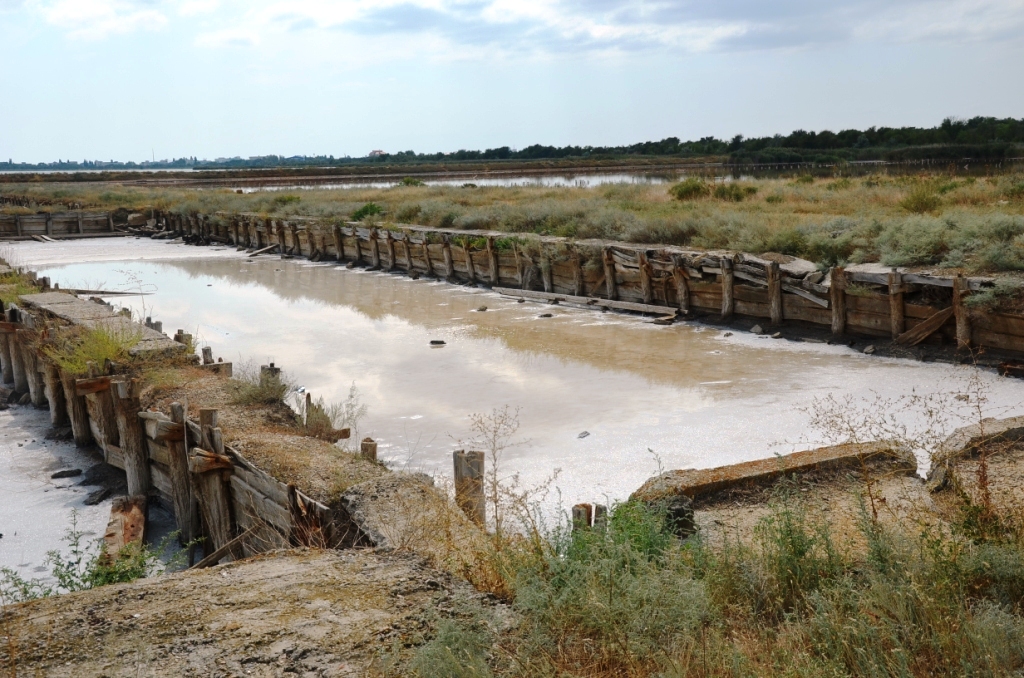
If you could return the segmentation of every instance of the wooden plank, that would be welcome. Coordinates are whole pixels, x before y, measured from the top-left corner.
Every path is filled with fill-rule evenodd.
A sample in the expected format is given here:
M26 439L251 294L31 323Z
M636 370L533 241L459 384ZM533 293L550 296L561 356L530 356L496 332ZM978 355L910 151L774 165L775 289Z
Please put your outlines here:
M80 396L84 396L105 391L110 388L110 377L105 376L95 378L79 379L75 381L76 389L76 395Z
M816 305L826 309L830 307L830 301L817 296L810 292L795 286L782 283L779 287L784 291L810 301Z
M974 326L972 336L972 340L975 345L997 349L1018 352L1024 352L1024 338L1014 335L996 333Z
M234 471L244 482L269 499L281 505L287 505L288 500L287 485L260 470L249 468L239 463L236 455L236 464Z
M733 316L735 304L734 291L734 283L733 260L724 257L721 261L721 282L722 288L721 319L727 320Z
M605 278L605 282L607 287L607 299L612 300L617 299L617 283L614 259L612 253L612 248L605 247L603 257Z
M847 311L855 311L885 315L889 315L891 308L887 291L885 294L871 292L867 292L862 289L854 289L855 294L847 289L846 300L846 305Z
M293 527L291 515L287 507L279 504L262 495L246 483L237 475L231 475L230 482L233 493L233 500L236 506L236 516L240 512L262 520L280 529L288 535Z
M971 345L972 333L971 322L968 310L963 302L964 299L969 293L966 282L962 276L958 275L954 278L953 293L953 305L954 315L956 322L956 337L958 349L968 349Z
M891 331L890 318L886 315L874 314L848 310L846 315L847 319L847 330L856 329L863 333L878 336L889 336Z
M954 309L951 306L938 312L926 320L920 323L910 330L902 334L896 339L896 343L901 345L912 346L918 344L936 331L950 319L954 313Z
M116 560L120 552L131 544L142 544L146 523L146 514L147 498L145 494L139 494L126 497L119 497L114 500L111 509L111 513L103 539L105 547L103 557L108 563Z
M553 300L596 308L605 308L634 311L644 313L653 313L664 314L672 308L667 306L608 300L594 297L577 297L569 295L528 290L521 290L498 287L493 287L493 291L509 296L543 300Z
M975 327L993 333L1011 335L1017 337L1024 337L1024 317L1014 316L1004 314L988 313L990 314L981 315L972 319Z
M156 462L169 467L170 461L170 450L166 447L147 437L146 440L148 457L150 461Z
M169 467L163 464L155 463L150 463L150 474L153 486L163 495L169 500L173 507L173 487L170 475Z

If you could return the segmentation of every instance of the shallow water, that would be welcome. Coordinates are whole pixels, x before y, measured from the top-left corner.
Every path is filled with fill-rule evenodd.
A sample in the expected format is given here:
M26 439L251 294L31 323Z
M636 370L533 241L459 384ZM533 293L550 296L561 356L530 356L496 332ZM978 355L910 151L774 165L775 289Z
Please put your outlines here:
M109 240L59 244L21 243L13 247L14 258L65 287L148 290L150 296L113 299L164 322L164 331L189 330L227 361L275 362L315 396L341 402L354 382L369 410L357 433L378 439L381 457L396 466L450 475L452 450L471 437L469 415L509 406L519 409L518 444L503 453L502 473L519 473L525 485L535 484L561 468L557 484L563 502L623 500L662 464L665 468L712 467L811 447L824 441L823 434L809 429L807 408L828 394L869 399L956 389L966 376L964 368L865 356L848 348L761 338L740 331L728 338L723 331L696 324L654 326L637 316L517 302L485 290L294 260L265 257L251 259L230 249L197 248L145 240ZM1024 383L976 371L989 395L986 412L997 417L1024 413ZM907 414L907 424L918 427L922 420ZM433 338L447 341L443 348L431 348ZM961 414L971 415L971 404L964 404Z

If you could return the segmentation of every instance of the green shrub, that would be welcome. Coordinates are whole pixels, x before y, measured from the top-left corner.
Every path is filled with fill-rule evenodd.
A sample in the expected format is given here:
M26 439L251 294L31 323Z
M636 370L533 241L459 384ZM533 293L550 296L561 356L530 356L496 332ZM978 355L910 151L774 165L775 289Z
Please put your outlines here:
M765 197L765 202L772 204L782 204L785 200L784 196L777 194L773 194Z
M815 179L813 175L809 174L802 174L794 177L793 183L796 184L809 185L814 183Z
M681 182L675 184L669 188L670 195L677 200L682 201L694 200L704 198L710 195L711 191L711 187L702 179L697 177L690 177Z
M301 202L301 197L294 195L280 195L274 197L273 202L275 205L282 206Z
M383 208L375 203L371 202L366 204L351 214L351 220L356 221L362 221L368 217L383 214L384 212Z
M141 341L142 333L140 327L126 323L92 328L69 328L57 334L50 343L43 347L43 352L62 369L76 376L86 375L89 371L89 362L95 363L97 367L102 370L107 360L117 363L125 364L132 360L130 351Z
M913 213L921 214L937 210L941 204L941 200L932 187L926 184L922 184L914 187L899 203L902 208Z
M410 674L419 678L485 678L492 675L486 661L488 652L495 639L480 625L473 625L447 620L440 622L436 636L417 650L408 667Z
M1024 200L1024 181L1019 181L1012 184L1005 190L1005 196L1011 200Z
M848 177L842 177L826 185L826 189L830 191L840 191L852 188L853 183Z
M272 405L284 403L288 394L295 390L295 386L284 372L274 373L264 372L252 363L245 363L235 366L234 376L229 383L233 403L243 405Z
M715 186L713 193L714 198L725 201L740 202L745 198L756 194L758 190L756 186L746 186L735 183L723 183Z
M398 183L402 186L411 187L420 186L424 186L425 184L422 180L412 177L405 177Z

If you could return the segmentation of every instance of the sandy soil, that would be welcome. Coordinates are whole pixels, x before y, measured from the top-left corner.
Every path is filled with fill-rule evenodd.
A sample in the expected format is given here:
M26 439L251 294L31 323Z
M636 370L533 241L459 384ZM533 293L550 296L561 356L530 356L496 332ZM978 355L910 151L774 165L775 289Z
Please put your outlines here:
M468 614L471 607L482 604L494 608L499 619L510 622L511 614L465 584L422 565L415 557L379 554L371 551L322 552L285 551L242 562L21 604L5 610L0 618L0 672L29 676L108 677L173 676L369 676L385 671L389 663L403 658L441 618Z

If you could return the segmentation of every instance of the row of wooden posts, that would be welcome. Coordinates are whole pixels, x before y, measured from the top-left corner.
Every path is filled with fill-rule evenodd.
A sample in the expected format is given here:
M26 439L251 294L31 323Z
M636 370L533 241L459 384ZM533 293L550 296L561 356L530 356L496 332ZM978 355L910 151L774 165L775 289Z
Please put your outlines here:
M963 300L994 281L957 275L949 278L890 270L884 273L847 270L839 265L829 270L822 282L811 282L807 271L742 253L700 252L671 247L649 248L619 244L574 243L559 238L536 238L541 254L531 254L513 241L510 251L497 248L495 233L448 231L411 226L365 227L359 224L325 225L309 219L274 220L247 215L171 217L170 226L179 232L198 234L253 250L251 257L266 252L353 261L386 271L400 266L413 275L424 273L490 285L500 292L591 306L660 314L710 314L728 322L734 315L767 319L774 327L793 320L828 325L834 335L860 334L887 336L904 345L915 345L939 332L952 319L956 325L950 336L959 348L986 347L1024 353L1024 318L1011 315L970 313ZM906 295L928 288L949 290L952 303L944 307L904 299ZM600 267L583 268L580 251L597 249ZM470 250L467 238L481 241L481 250ZM576 252L565 257L557 253L562 250ZM862 287L850 292L851 284Z

